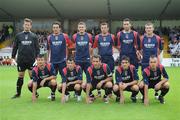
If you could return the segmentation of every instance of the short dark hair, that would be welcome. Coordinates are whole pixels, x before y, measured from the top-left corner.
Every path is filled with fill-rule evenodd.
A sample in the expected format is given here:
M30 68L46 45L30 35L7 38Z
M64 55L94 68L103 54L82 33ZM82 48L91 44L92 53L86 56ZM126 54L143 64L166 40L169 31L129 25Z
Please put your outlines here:
M101 60L101 56L99 55L94 55L93 54L92 59L95 58L99 58L100 62Z
M71 61L75 62L75 61L74 57L68 57L66 61Z
M123 55L121 59L121 63L123 60L130 62L130 58L124 55Z
M100 26L107 25L109 27L108 23L106 22L102 22L100 25Z
M151 59L156 58L158 57L155 55L151 55L150 58L153 58Z
M44 58L46 56L43 54L39 54L38 53L37 58Z
M153 26L154 28L154 24L152 22L148 22L144 25L147 26Z
M122 20L124 21L122 22L130 21L128 22L132 21L128 18L126 18Z
M32 25L32 20L28 18L26 18L25 17L24 22L30 22Z
M82 21L81 20L78 24L78 25L82 25L86 26L86 23Z
M60 28L62 27L61 22L57 21L53 22L52 26L55 25L59 25L59 29Z

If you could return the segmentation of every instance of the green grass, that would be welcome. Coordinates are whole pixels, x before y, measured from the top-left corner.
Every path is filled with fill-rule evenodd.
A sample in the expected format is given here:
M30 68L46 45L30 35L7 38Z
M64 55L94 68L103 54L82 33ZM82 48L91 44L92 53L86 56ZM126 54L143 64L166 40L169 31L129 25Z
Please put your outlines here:
M50 94L50 90L47 88L43 88L38 90L40 96L35 104L31 102L31 94L27 88L27 84L29 79L27 73L26 76L25 81L22 92L22 96L18 99L12 100L10 98L15 92L15 87L17 76L16 67L2 67L1 65L0 70L0 120L59 120L121 120L164 120L179 120L180 114L179 115L180 109L180 68L166 68L170 78L170 84L171 86L170 91L165 98L167 104L161 105L158 101L154 99L153 90L151 90L150 95L150 106L146 107L139 101L135 104L130 102L129 97L130 93L125 93L126 99L126 103L123 105L114 102L112 99L109 104L103 103L101 99L96 100L95 103L87 105L84 98L84 92L83 95L83 102L77 103L73 97L69 102L62 105L60 102L60 94L56 91L56 101L52 102L46 98ZM58 76L58 83L60 82L60 78Z

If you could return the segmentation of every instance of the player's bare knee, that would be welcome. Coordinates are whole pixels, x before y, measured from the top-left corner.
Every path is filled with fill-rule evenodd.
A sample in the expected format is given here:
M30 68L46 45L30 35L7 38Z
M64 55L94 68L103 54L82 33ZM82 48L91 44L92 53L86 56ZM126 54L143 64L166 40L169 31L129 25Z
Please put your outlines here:
M58 86L58 90L61 90L62 88L62 84L59 84Z
M112 88L113 87L112 82L107 82L105 86L109 88Z
M115 92L119 90L119 86L118 85L114 85L113 88L114 93Z
M138 85L133 85L132 88L133 91L139 91L139 89Z
M31 79L28 83L28 87L32 87L33 83L33 81Z
M144 83L145 82L141 81L138 86L139 86L139 89L142 89L144 87Z
M52 79L54 80L51 80L51 84L52 86L56 86L57 84L56 80Z
M81 87L83 88L81 89L86 89L86 83L82 83Z
M169 82L165 82L167 83L164 83L162 87L168 89L170 87Z
M75 90L80 90L81 89L81 85L80 84L76 84L74 87Z
M120 84L119 87L119 89L124 90L124 88L122 84Z

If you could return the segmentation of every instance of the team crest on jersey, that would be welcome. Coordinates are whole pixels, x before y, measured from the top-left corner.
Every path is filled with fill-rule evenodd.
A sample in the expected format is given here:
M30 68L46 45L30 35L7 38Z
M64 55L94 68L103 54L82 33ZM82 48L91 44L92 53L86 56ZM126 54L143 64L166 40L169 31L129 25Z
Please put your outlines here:
M42 75L45 75L45 71L43 71L45 70L41 71Z
M157 76L157 72L154 72L154 76Z
M74 76L73 70L71 73L70 71L71 76Z
M106 37L103 37L103 41L106 41Z
M100 74L100 70L97 70L97 74L99 77Z
M58 40L58 36L55 36L55 40Z
M125 71L125 76L129 75L128 74L128 71Z
M29 39L28 38L28 35L25 35L25 40Z
M84 38L84 36L80 36L80 40L83 40Z
M129 38L128 34L126 34L125 37L127 40Z

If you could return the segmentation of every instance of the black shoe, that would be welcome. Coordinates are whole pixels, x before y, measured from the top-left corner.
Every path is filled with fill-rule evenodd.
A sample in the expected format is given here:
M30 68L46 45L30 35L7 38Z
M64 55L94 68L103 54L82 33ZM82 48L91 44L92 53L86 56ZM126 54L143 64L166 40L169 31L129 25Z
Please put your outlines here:
M39 96L38 92L37 94L36 92L36 98L40 97Z
M156 93L155 91L154 97L155 95L155 99L157 99L157 101L159 96L157 91Z
M97 97L101 97L101 91L99 89L98 92Z
M131 98L132 102L135 103L137 102L136 96L132 97Z
M109 98L106 94L105 96L104 94L103 99L105 103L109 103Z
M142 103L144 103L144 97L143 95L141 99Z
M116 97L116 102L120 102L120 97Z
M158 99L159 100L161 104L165 104L164 97L160 95Z
M154 96L158 96L158 92L155 92Z
M55 101L55 95L53 94L51 94L51 101Z
M20 97L20 94L16 94L12 97L11 98L11 99L15 99Z
M95 101L96 98L95 97L92 93L89 97L90 97L90 101L93 101L91 102Z
M78 94L77 96L77 93L74 92L74 96L73 94L74 98L77 98Z

